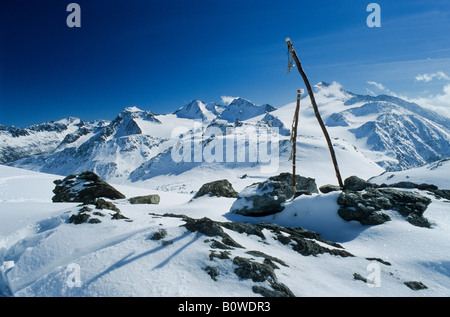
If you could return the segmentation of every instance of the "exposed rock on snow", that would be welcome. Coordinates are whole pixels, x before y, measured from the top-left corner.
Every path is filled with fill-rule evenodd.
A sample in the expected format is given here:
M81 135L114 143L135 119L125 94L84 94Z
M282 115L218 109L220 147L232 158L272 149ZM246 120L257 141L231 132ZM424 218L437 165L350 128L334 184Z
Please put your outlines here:
M53 202L79 202L87 204L94 204L97 198L122 199L126 197L113 187L104 181L95 173L87 171L77 175L72 175L68 176L62 180L55 180L54 183L56 186L53 192L55 194L52 199Z
M156 194L149 194L151 195L139 196L138 196L130 198L129 199L130 204L159 204L160 200L160 196Z
M393 210L398 212L408 220L412 224L418 226L426 227L430 228L431 226L427 220L422 216L426 209L431 202L431 199L409 191L399 190L391 188L369 188L364 191L345 191L340 194L337 201L340 206L338 213L342 218L348 221L355 220L364 225L378 225L390 220L388 215L378 211L385 210Z
M263 258L262 262L253 258L249 258L240 256L233 256L233 252L234 248L245 249L245 247L237 243L223 229L227 229L241 234L254 235L260 238L263 243L267 238L267 234L284 245L288 245L296 252L304 256L314 256L326 253L337 256L344 257L353 257L353 255L345 250L341 245L321 238L317 233L300 228L283 227L269 223L261 223L255 224L235 222L220 222L212 220L208 218L194 219L184 215L165 214L163 217L178 217L185 221L184 225L189 231L203 234L209 237L220 237L222 242L212 239L204 240L214 249L228 249L220 252L211 249L210 257L210 261L218 260L229 261L232 259L232 262L235 267L234 272L238 277L245 280L250 279L257 284L252 286L252 291L266 297L293 297L295 296L287 286L279 282L276 273L279 268L278 264L288 268L288 265L282 260L257 250L251 250L244 252L247 254L257 258ZM213 265L208 265L202 269L215 281L223 272ZM266 287L268 282L270 288ZM267 231L266 235L262 231Z
M236 275L243 279L250 279L254 282L261 282L268 281L272 290L262 286L254 285L251 289L256 293L258 293L265 297L296 297L286 285L278 282L275 271L278 267L269 259L267 258L261 263L252 260L247 258L237 256L233 259L233 263L238 267L234 271Z
M103 217L107 216L103 213L97 210L105 210L114 211L114 214L112 214L111 219L130 219L122 215L120 209L113 203L102 198L98 198L94 201L93 205L96 211L92 211L94 210L86 204L81 205L77 212L71 215L67 221L69 223L78 224L87 223L94 224L102 222L99 218L93 216Z
M404 282L405 285L411 289L416 291L418 290L427 289L428 287L421 282L415 281L407 281L409 282Z
M378 187L382 188L385 187L398 188L413 189L417 189L427 191L432 193L439 199L444 198L442 199L450 200L450 190L448 189L439 189L436 185L424 183L418 184L412 182L406 181L395 183L390 185L382 184Z
M376 185L372 183L366 181L356 176L352 176L347 178L344 180L344 190L356 191L360 191L365 189L368 188L376 187Z
M319 191L324 194L335 191L340 191L341 189L340 187L336 185L327 184L320 187L319 186Z
M102 210L104 209L120 212L120 209L116 207L113 203L105 200L106 199L101 198L97 198L94 203L94 204L97 210L98 209Z
M248 216L264 216L277 213L284 209L283 203L294 196L293 179L292 174L288 173L281 173L280 175L271 177L267 180L263 182L254 184L247 187L239 193L238 198L231 208L231 212ZM317 186L313 178L308 178L296 175L296 186L295 197L299 196L303 194L309 195L318 192Z
M197 198L206 195L220 197L238 198L238 194L234 189L229 181L225 179L222 180L219 180L207 183L201 186L201 187L194 197L195 198Z

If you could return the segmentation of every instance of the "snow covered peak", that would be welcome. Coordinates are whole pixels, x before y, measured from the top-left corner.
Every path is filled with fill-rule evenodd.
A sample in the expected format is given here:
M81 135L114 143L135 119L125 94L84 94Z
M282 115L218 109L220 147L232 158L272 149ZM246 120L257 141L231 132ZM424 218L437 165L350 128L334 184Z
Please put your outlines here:
M338 100L343 100L345 101L349 99L354 96L354 94L343 89L341 84L335 82L331 83L332 84L321 81L314 86L315 90L315 97L317 97L317 99L324 98L332 98Z
M228 121L228 122L243 121L260 115L276 110L276 108L270 105L266 104L260 106L255 104L248 100L241 98L236 98L230 103L220 115L220 119Z
M159 124L161 123L155 116L151 111L145 111L140 109L136 107L127 107L107 126L101 131L101 137L105 140L113 136L117 138L119 137L131 135L136 134L142 134L141 124L145 124L147 122L157 123Z
M122 111L125 112L141 112L142 110L135 106L129 106L131 107L127 107Z
M180 118L193 119L212 120L223 110L219 104L213 103L205 103L199 100L194 100L174 112L175 115Z

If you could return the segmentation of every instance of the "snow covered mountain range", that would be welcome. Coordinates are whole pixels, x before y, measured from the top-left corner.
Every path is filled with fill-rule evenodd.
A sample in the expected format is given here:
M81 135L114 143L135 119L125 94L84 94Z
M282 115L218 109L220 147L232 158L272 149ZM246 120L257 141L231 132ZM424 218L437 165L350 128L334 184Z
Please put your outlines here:
M280 164L287 162L290 154L289 134L295 103L278 108L268 105L256 105L242 98L236 98L227 106L215 103L207 103L195 100L171 114L154 114L150 111L131 107L125 108L112 122L104 121L86 122L75 117L23 128L0 126L0 162L11 166L61 175L80 173L87 170L94 171L105 180L132 181L149 179L166 173L179 174L197 168L207 168L220 163L219 169L228 169L258 167L260 160L251 163L249 159L237 160L236 155L239 150L235 144L234 159L214 162L196 161L193 157L175 163L172 153L182 137L193 142L200 140L203 152L213 145L218 146L210 140L221 141L223 154L227 151L226 142L232 140L236 143L242 142L248 145L259 132L276 134L278 146ZM315 86L315 93L322 116L334 140L343 170L349 170L350 175L357 174L358 169L351 171L355 164L347 168L346 155L356 155L362 166L370 165L372 171L396 171L421 166L450 156L450 119L399 98L385 95L375 96L363 96L346 91L337 83L329 84L321 82ZM319 151L325 152L325 144L311 108L308 95L303 97L301 104L298 144L299 166L305 166L305 172L314 173L317 169L311 165ZM220 129L221 135L207 132L213 128Z

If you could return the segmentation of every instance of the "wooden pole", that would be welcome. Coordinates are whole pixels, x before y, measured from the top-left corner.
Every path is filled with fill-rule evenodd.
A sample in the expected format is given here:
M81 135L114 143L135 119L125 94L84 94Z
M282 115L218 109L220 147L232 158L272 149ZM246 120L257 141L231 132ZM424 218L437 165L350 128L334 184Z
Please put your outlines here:
M315 114L324 135L326 139L328 146L332 159L335 171L339 186L343 189L343 184L335 154L332 143L326 128L321 118L313 92L311 86L307 77L304 71L293 46L290 39L286 37L286 42L288 46L289 51L293 58L296 66L300 73L302 77L308 91Z
M301 89L298 89L297 98L297 102L294 117L293 123L291 140L293 144L292 152L292 156L293 178L294 196L295 198L296 186L296 142L298 123L299 113L301 94Z

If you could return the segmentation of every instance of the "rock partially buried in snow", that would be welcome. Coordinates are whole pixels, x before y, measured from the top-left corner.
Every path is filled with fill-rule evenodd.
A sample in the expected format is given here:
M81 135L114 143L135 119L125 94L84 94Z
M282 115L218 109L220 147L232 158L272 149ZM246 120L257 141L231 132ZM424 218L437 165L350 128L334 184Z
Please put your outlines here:
M327 184L320 187L319 186L319 191L324 194L331 192L338 191L342 190L341 189L340 187L336 185Z
M386 214L379 211L383 210L393 210L398 212L408 220L413 225L430 228L431 226L426 218L423 217L423 213L431 202L431 199L412 192L390 188L382 188L376 189L372 188L364 191L343 191L338 198L337 202L340 206L338 213L342 218L348 221L355 220L364 225L379 225L392 219Z
M223 180L219 180L207 183L203 185L202 186L194 197L195 198L196 198L207 195L211 196L222 197L236 198L238 197L238 193L233 189L232 185L228 180L224 179Z
M72 175L68 176L62 180L55 180L54 183L56 186L53 192L55 194L52 199L53 202L79 202L87 204L94 204L97 198L122 199L126 196L104 181L95 173L88 171L77 175Z
M366 181L356 176L351 176L344 180L344 190L359 191L363 190L367 188L372 188L377 187L377 185Z
M294 196L298 196L304 194L310 195L318 192L317 186L313 178L308 178L296 175L296 189L294 193L292 173L281 173L280 175L271 177L267 180L263 182L254 184L247 187L239 193L238 198L232 206L230 212L248 216L264 216L277 213L284 209L283 203Z
M160 200L160 196L156 194L150 194L152 195L138 196L130 198L129 199L130 204L159 204Z

